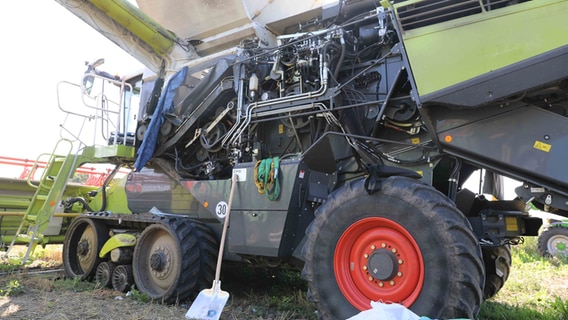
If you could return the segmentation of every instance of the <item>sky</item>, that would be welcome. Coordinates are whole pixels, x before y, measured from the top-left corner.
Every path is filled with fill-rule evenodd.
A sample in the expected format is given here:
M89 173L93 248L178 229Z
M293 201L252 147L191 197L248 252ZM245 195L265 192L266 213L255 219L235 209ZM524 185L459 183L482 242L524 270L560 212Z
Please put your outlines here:
M1 105L0 124L0 157L10 157L34 160L42 153L51 153L60 136L60 125L64 119L64 113L58 109L56 89L58 82L63 80L78 83L86 68L85 61L92 61L98 58L105 58L105 63L100 69L115 74L121 75L143 67L140 63L116 45L93 29L54 0L28 0L24 1L0 1L0 25L2 46L2 58L0 82Z

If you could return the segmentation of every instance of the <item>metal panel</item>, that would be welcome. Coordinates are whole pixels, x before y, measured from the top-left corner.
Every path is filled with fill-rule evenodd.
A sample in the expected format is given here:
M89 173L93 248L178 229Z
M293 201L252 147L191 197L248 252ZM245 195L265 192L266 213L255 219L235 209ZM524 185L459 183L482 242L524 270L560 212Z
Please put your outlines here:
M297 159L281 161L279 174L280 186L280 197L275 201L269 200L264 194L260 194L254 182L254 162L237 164L233 172L239 174L239 180L233 200L230 225L227 244L229 253L262 255L274 257L290 255L302 234L296 233L297 226L301 219L301 213L305 205L303 199L305 195L309 178L309 170ZM219 204L228 201L231 180L191 181L183 181L182 183L201 205L198 213L200 219L211 221L222 220L216 213Z
M482 75L559 47L567 43L568 25L564 22L568 13L568 1L551 0L549 1L529 1L491 11L486 11L461 18L442 22L403 32L403 39L420 95L426 95L467 80ZM423 1L414 1L409 4L404 2L397 6L405 7L411 4L423 3Z
M263 256L278 256L285 223L287 216L287 211L235 211L231 213L231 222L229 231L228 242L229 251L233 253L247 254L251 254Z
M566 170L566 159L568 155L568 118L556 114L536 107L524 107L473 122L468 122L464 125L440 133L440 141L448 148L478 159L485 159L498 163L505 168L509 168L515 171L521 171L565 186L568 179L568 170Z

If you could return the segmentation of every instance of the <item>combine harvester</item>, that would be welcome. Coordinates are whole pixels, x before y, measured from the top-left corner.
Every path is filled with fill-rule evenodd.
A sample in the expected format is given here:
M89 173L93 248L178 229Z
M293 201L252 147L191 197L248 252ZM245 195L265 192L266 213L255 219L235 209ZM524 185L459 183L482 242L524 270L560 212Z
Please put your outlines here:
M140 102L135 133L130 136L128 126L117 126L109 145L81 147L73 163L110 161L134 169L127 177L105 185L85 201L89 207L66 228L62 257L67 276L99 281L120 290L134 283L137 289L157 301L172 303L189 300L212 283L224 223L229 223L223 259L257 267L300 268L309 288L309 295L323 319L344 319L370 308L370 301L397 301L420 315L436 318L475 318L484 299L494 296L506 282L511 265L510 246L537 235L543 220L529 216L524 208L531 207L568 217L568 175L564 163L568 148L568 24L568 0L511 1L507 0L310 1L284 0L137 1L138 7L121 0L62 0L58 2L144 64L148 69L133 80L108 80L121 87L123 96L138 92ZM461 186L476 169L521 181L516 200L502 200L497 184L485 184L500 201L490 201ZM238 176L233 204L227 203L233 175ZM89 90L82 89L86 96L106 96ZM224 221L228 205L232 207L230 221Z

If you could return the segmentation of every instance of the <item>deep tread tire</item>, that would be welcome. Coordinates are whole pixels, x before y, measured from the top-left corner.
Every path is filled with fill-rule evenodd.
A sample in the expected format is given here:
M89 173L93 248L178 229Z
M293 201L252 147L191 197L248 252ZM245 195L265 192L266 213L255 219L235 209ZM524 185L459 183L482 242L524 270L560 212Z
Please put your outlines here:
M449 199L432 187L405 177L391 177L382 181L382 189L371 196L366 192L363 180L352 181L330 195L326 203L316 210L316 217L307 230L307 241L303 251L305 258L303 277L308 281L310 298L316 303L321 319L346 319L360 312L349 300L353 301L357 295L367 304L381 296L386 301L398 302L388 298L388 293L372 283L361 285L361 292L352 289L348 299L339 287L338 274L344 283L356 278L356 273L364 274L365 267L357 264L357 256L352 261L337 261L336 246L343 246L345 235L351 235L356 245L364 243L365 239L349 230L369 221L369 229L364 232L374 241L380 243L383 236L389 233L385 228L393 226L396 231L394 239L406 243L405 251L412 251L422 258L423 264L414 263L410 274L423 272L422 282L415 280L419 284L423 284L417 292L410 290L406 302L407 306L418 315L433 318L475 318L482 302L483 294L484 270L480 248L468 221ZM363 291L376 297L367 299ZM350 264L355 266L354 273L350 271ZM334 264L344 266L340 271ZM412 241L407 238L406 234L411 234ZM354 245L353 256L358 251ZM376 225L385 222L385 227ZM346 254L337 253L340 257Z
M184 218L167 220L163 223L152 224L143 231L138 239L133 256L133 272L136 286L138 290L147 294L150 299L164 303L174 303L183 301L196 290L200 268L200 252L194 223Z
M217 258L219 250L219 246L218 242L210 228L203 224L198 222L192 222L196 232L200 254L200 261L198 282L196 288L191 296L192 299L203 289L211 287L215 276Z
M538 240L538 249L541 255L546 257L559 256L568 256L568 250L564 249L568 246L568 228L563 227L559 226L553 226L545 230L539 235ZM558 245L561 245L564 250L559 250Z
M488 299L496 295L503 287L509 276L512 263L512 259L510 247L508 244L503 246L482 248L483 257L484 261L486 274L484 290L484 299Z
M80 280L92 280L95 274L98 264L102 261L98 254L102 247L109 237L108 230L106 226L101 222L87 217L78 217L70 225L66 233L63 245L62 256L63 264L66 275L71 278L80 278Z

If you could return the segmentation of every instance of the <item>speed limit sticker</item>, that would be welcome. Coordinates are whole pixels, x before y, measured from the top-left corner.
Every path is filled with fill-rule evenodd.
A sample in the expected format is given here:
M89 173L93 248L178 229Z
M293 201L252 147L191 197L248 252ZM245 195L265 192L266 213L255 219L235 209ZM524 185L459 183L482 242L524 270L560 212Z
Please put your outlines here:
M220 201L216 206L216 214L220 219L225 218L225 217L227 214L228 206L226 202L224 201Z

